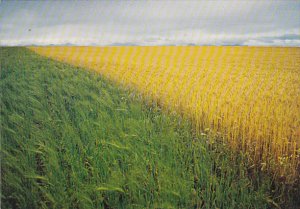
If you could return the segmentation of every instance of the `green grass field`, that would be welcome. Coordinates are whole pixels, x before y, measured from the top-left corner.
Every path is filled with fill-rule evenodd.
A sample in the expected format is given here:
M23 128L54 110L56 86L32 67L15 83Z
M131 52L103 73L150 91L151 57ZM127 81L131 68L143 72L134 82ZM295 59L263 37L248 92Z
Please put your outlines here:
M44 58L24 48L0 48L1 52L1 176L1 208L176 208L275 208L281 205L297 206L292 197L298 190L289 189L289 193L285 193L286 187L280 183L275 184L271 178L249 167L245 156L228 151L225 145L214 143L206 136L198 136L194 134L191 124L178 116L162 111L156 105L147 103L133 91L123 89L93 73L86 70Z

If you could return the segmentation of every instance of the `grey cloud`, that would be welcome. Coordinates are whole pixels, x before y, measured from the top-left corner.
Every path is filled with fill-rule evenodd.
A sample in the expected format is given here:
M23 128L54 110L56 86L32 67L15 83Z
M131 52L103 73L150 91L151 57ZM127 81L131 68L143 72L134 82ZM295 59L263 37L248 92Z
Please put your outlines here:
M78 1L74 2L68 1L5 1L0 4L0 45L19 45L38 44L42 45L71 43L79 45L129 45L207 45L274 45L299 46L300 24L300 1L294 1L194 1Z
M276 39L283 40L300 40L300 34L287 34L277 37L276 38Z

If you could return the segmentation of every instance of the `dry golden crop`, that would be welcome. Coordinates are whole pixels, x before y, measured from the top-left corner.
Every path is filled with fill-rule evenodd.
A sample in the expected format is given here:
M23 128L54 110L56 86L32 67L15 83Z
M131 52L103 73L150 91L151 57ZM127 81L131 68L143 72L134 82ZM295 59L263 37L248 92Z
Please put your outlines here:
M272 47L32 47L31 49L38 53L55 59L90 68L113 80L134 88L143 94L150 97L164 107L178 112L191 119L197 131L208 130L212 133L221 135L233 148L242 150L250 155L256 163L269 166L272 162L277 165L277 174L291 177L291 179L298 175L300 138L299 134L300 130L300 48Z

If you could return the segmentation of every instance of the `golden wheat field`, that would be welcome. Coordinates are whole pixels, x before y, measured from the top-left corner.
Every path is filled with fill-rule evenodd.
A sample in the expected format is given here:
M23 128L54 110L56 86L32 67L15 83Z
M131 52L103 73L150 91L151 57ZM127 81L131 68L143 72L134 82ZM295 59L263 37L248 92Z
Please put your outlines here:
M277 174L294 177L298 175L300 144L300 48L268 47L215 47L209 46L207 47L31 47L32 50L42 55L62 61L89 68L98 72L108 78L124 85L135 89L145 96L149 97L166 109L175 111L191 119L198 133L211 134L222 139L234 149L238 149L249 154L253 161L267 167L272 164L276 165Z

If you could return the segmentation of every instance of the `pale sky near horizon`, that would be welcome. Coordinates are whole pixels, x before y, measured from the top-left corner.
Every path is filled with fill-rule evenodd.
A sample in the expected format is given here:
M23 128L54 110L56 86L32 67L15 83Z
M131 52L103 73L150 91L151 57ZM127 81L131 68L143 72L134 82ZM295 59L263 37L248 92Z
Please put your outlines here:
M0 1L0 45L48 45L52 44L97 45L176 45L249 45L282 46L300 46L300 1L188 1L173 1Z

